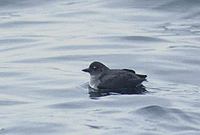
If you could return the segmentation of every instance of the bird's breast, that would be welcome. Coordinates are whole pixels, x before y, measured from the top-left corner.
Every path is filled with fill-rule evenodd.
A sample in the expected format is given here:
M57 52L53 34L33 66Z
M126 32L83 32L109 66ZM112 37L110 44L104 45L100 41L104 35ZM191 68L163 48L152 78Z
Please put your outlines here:
M90 82L89 83L90 87L94 89L99 89L97 87L100 83L100 82L99 78L95 76L91 76L90 78Z

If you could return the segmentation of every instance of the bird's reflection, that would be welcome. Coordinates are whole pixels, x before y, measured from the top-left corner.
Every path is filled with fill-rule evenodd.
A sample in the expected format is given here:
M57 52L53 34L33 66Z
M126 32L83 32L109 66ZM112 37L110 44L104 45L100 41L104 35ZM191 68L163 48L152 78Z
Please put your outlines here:
M122 94L143 94L148 92L145 87L146 86L140 85L134 88L130 89L117 89L113 90L107 89L98 89L98 90L91 88L88 84L89 97L93 99L97 99L99 97L111 95Z

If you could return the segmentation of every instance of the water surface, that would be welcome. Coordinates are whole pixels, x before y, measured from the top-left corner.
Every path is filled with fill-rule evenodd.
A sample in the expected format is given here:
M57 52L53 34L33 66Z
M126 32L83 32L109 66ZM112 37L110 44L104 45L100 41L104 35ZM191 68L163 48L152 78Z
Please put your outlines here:
M109 1L103 0L84 1L82 0L20 0L0 0L0 31L1 35L0 40L0 59L1 63L0 70L0 116L1 120L0 125L0 134L7 135L43 135L47 134L58 135L68 134L77 135L89 134L98 135L106 134L115 135L164 135L168 134L175 135L200 135L200 99L199 101L200 91L199 83L200 67L199 69L200 59L200 37L200 12L199 8L200 4L200 0L168 0L164 1L156 0L113 0ZM107 96L97 97L92 97L88 93L87 84L89 77L87 74L81 72L81 70L89 65L94 60L100 61L112 68L131 68L140 73L148 74L148 82L143 82L149 92L142 95L123 95L115 94Z

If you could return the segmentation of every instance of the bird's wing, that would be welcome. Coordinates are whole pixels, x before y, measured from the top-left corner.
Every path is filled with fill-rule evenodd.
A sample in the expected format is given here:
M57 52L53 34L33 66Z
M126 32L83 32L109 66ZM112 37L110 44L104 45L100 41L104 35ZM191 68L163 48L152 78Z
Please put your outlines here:
M137 75L139 77L142 78L146 78L147 76L148 75L138 74L137 74L136 73L134 70L128 69L124 69L122 70L127 71L133 73Z
M105 75L101 77L100 83L97 87L100 89L111 89L128 88L132 88L137 86L137 85L142 83L145 79L143 78L138 77L135 75L131 73L121 73L117 74Z
M122 69L122 70L134 73L135 75L136 72L134 70L130 69Z

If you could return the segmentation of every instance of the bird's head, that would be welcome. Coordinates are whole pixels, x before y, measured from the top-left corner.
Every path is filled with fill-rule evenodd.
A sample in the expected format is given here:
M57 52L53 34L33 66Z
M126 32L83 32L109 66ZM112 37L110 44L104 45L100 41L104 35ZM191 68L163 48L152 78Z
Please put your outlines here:
M83 72L87 72L91 75L98 75L105 71L109 69L108 67L103 64L99 62L95 61L96 62L92 62L88 68L82 70Z

